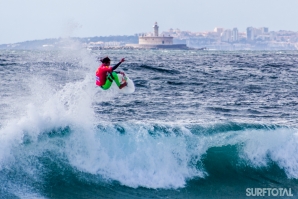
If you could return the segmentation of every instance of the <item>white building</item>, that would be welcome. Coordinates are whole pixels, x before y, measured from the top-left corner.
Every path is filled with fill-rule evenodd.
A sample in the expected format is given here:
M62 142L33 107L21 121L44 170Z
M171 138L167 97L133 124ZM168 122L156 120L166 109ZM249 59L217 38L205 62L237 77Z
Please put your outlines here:
M237 28L233 28L232 33L232 41L235 42L239 40L238 31L238 29Z
M248 27L246 30L247 35L246 33L247 37L247 41L253 41L254 39L254 28L252 27Z
M224 30L221 34L221 41L226 42L232 42L232 30L228 29Z
M261 27L261 30L262 34L268 34L269 32L269 28L267 27Z
M219 35L221 35L222 32L223 34L224 28L215 27L214 29L214 33L215 32Z

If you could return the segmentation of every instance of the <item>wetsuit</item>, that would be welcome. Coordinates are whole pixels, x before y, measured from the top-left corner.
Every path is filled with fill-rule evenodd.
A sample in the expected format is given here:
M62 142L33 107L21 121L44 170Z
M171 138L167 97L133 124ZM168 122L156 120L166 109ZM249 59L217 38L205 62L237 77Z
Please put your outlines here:
M119 63L112 67L108 66L104 66L103 64L97 69L96 74L96 85L101 87L104 90L106 90L110 88L114 80L117 85L119 88L121 84L118 77L117 72L113 71L123 62L119 62Z

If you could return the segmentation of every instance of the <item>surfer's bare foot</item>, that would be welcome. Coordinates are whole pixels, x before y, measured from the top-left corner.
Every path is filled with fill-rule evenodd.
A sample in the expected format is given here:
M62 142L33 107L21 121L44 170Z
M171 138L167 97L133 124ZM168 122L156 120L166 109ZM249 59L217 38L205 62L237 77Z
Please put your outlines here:
M119 89L121 89L126 86L127 86L127 82L124 83L119 86Z

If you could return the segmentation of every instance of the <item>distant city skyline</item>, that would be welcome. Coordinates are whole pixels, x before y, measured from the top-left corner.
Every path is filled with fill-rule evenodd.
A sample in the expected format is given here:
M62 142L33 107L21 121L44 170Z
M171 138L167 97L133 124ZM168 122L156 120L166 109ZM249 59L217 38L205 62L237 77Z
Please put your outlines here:
M236 26L239 32L245 32L247 27L269 27L272 31L285 30L298 31L298 24L296 20L298 17L297 6L298 8L298 1L294 0L280 1L282 0L264 0L260 1L252 0L225 0L227 1L213 0L206 1L200 0L185 0L181 1L165 0L161 1L153 0L128 0L124 1L110 0L91 0L87 3L79 0L66 0L62 1L56 0L46 1L32 0L28 1L16 0L4 1L6 0L0 0L0 19L1 29L0 44L21 42L24 41L71 36L76 37L86 37L116 35L132 35L138 33L151 31L151 28L156 21L159 23L161 31L165 31L171 28L178 28L182 30L195 32L210 31L217 27L221 27L232 30Z
M152 31L129 36L107 36L85 37L72 38L81 43L81 46L90 50L109 49L132 49L147 48L184 49L217 50L298 50L298 31L288 31L286 30L272 31L267 27L247 27L245 32L239 32L237 27L232 29L228 29L217 27L212 31L194 32L177 29L170 29L166 31L159 32L159 27L156 21ZM55 39L36 40L29 42L21 42L17 43L0 45L0 49L55 49L63 47L65 43L63 38L57 38Z

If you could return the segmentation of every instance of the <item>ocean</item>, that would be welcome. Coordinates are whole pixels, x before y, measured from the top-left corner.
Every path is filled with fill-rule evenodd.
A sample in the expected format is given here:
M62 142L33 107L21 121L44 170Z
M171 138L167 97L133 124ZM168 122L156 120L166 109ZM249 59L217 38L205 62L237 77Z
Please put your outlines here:
M56 50L0 50L0 198L42 199L77 198L81 199L112 198L241 198L272 198L266 192L256 193L262 189L273 190L286 189L292 193L294 199L298 197L298 51L206 51L184 50L111 50L89 51L70 41L72 45ZM95 71L99 65L98 58L109 56L115 66L124 56L126 60L118 69L123 71L133 80L136 90L131 94L121 94L116 90L103 91L95 85ZM273 198L284 198L288 195L278 195ZM250 197L247 190L255 190Z

